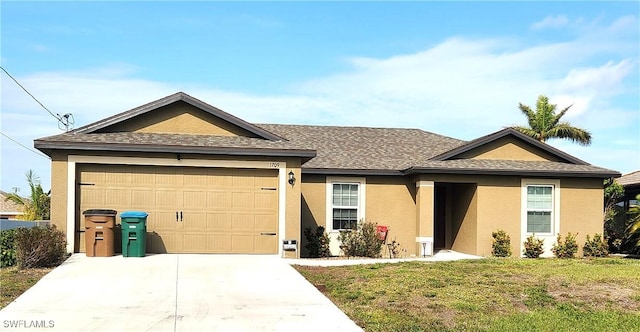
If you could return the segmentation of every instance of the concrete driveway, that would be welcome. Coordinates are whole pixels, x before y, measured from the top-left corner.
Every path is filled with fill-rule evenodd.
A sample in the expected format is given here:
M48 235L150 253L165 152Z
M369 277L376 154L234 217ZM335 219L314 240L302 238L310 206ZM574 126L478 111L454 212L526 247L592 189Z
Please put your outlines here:
M361 329L282 259L274 256L173 254L153 255L142 258L125 258L121 256L88 258L83 254L75 254L63 264L51 272L33 287L0 312L0 330L8 330L17 326L15 330L78 331L297 331L301 330L342 331L361 331Z

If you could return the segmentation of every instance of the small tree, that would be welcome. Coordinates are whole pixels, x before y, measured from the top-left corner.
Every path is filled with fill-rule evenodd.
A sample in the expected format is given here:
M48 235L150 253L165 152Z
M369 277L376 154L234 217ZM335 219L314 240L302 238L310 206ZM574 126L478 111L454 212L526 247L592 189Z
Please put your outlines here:
M630 207L628 213L629 221L629 225L626 230L626 241L629 245L631 253L640 254L640 205L635 204ZM640 194L636 196L636 201L640 201Z
M609 247L612 252L620 252L622 243L624 242L627 225L624 209L617 204L624 195L624 189L618 182L613 179L606 179L604 182L604 237Z
M25 214L19 217L24 220L50 220L50 192L44 192L37 175L30 169L26 174L27 182L30 188L30 198L25 198L19 195L17 189L7 195L5 200L14 202L22 207L24 213Z
M498 230L492 233L493 240L492 249L492 255L495 257L510 257L512 254L510 240L510 236L503 230Z

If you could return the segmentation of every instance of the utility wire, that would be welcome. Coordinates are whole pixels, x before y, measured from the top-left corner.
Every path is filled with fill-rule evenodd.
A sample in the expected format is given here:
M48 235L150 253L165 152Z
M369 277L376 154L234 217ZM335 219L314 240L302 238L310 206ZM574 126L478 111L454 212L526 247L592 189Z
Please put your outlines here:
M0 134L10 140L22 147L36 154L41 157L49 159L51 159L47 156L43 155L43 154L24 145L0 131Z
M34 100L44 109L52 116L58 120L58 121L62 121L61 116L57 115L52 112L47 108L38 100L23 86L7 71L4 67L0 66L0 70L1 69L19 86Z

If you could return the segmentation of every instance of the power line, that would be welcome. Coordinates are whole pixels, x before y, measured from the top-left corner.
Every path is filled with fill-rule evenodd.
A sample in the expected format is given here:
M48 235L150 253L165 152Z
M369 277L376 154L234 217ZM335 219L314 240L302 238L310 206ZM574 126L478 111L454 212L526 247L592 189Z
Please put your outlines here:
M3 67L1 65L0 68L20 87L34 100L53 117L59 121L62 119L58 116L57 116L47 108L38 100L23 86Z
M50 158L37 151L30 148L24 145L0 131L0 134L13 142L26 149L44 158L50 159Z

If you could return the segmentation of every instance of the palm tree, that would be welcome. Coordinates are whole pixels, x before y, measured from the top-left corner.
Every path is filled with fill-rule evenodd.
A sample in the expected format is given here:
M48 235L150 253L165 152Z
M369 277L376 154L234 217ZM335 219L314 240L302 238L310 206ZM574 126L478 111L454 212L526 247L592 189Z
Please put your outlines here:
M535 113L529 106L519 103L519 107L523 114L527 117L529 126L528 127L520 126L512 126L511 128L520 132L541 142L545 142L547 139L556 138L568 139L581 145L591 145L591 134L586 130L579 128L573 126L567 122L560 122L560 120L566 113L570 109L571 105L563 109L557 114L556 109L557 105L549 103L548 97L541 95L538 98Z
M39 179L31 169L26 174L27 181L30 188L31 193L29 198L25 198L19 195L16 189L11 193L6 196L5 201L11 201L23 207L24 216L23 214L20 219L29 220L50 220L50 191L45 193L41 186Z

